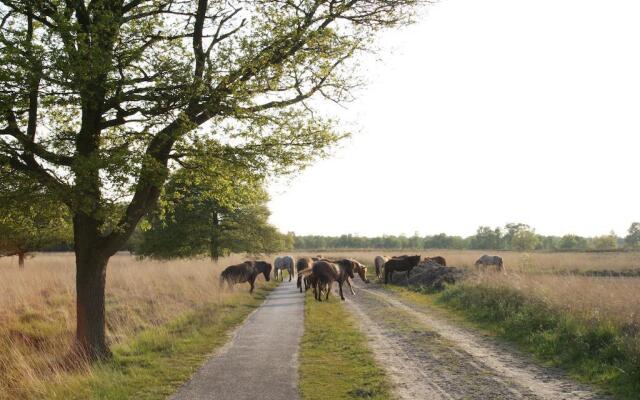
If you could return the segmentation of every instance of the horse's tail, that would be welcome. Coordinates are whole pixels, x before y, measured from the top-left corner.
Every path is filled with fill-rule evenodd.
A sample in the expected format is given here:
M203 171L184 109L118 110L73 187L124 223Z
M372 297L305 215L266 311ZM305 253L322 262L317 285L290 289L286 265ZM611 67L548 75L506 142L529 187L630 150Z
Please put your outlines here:
M219 278L219 288L222 289L223 289L224 284L227 280L227 276L226 272L228 271L222 271Z

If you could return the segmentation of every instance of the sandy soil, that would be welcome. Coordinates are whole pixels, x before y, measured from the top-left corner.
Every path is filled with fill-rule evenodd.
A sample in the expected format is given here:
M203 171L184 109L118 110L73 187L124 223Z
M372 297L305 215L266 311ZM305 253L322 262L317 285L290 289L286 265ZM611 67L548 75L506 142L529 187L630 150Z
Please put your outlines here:
M369 335L371 347L379 364L385 368L394 384L399 399L546 399L550 400L567 399L608 399L584 385L578 384L556 369L541 367L513 348L466 328L461 327L431 312L424 306L407 302L376 284L365 285L359 281L356 296L348 295L346 304L358 318L364 331Z

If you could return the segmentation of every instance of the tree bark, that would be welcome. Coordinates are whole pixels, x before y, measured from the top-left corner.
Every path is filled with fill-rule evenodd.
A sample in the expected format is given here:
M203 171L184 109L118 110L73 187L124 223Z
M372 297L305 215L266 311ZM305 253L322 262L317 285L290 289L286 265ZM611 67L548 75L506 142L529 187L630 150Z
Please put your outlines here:
M19 268L23 269L25 266L25 254L24 252L20 252L16 255L18 255L18 262Z
M75 215L74 220L74 230L76 265L76 291L77 329L76 333L78 349L91 361L102 360L110 357L111 355L106 339L105 330L105 299L106 271L110 255L102 254L98 245L99 237L97 221L85 216Z
M210 233L210 256L211 260L217 262L221 254L219 235L219 219L216 211L212 212L212 217Z

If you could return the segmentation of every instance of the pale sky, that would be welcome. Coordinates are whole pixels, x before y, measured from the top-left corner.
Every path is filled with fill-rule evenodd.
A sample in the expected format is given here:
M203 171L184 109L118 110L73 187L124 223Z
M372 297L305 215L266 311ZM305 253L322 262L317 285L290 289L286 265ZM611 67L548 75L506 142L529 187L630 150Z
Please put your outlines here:
M465 236L473 234L479 225L501 226L509 222L525 222L542 234L604 235L612 230L623 237L631 222L640 220L640 0L443 0L427 8L416 25L385 34L381 41L380 62L368 62L364 76L370 82L340 114L343 126L356 131L330 158L317 163L294 178L270 186L272 221L280 230L306 234L340 235L348 233L369 236L387 234L428 235L442 232Z

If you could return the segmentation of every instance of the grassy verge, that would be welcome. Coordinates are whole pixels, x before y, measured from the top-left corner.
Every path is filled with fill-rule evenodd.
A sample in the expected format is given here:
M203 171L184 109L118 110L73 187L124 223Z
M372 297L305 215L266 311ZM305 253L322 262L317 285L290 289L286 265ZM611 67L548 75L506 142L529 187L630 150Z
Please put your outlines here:
M519 345L522 349L535 355L537 359L549 365L561 367L583 382L592 383L614 394L616 398L637 399L640 392L640 339L637 332L625 332L623 328L599 321L589 321L554 308L539 300L525 296L514 289L489 287L479 285L464 284L448 288L440 293L425 292L417 287L409 288L421 294L407 292L402 289L391 289L409 298L423 297L422 303L426 305L435 305L453 311L458 317L462 317L482 329Z
M94 366L89 373L67 376L62 381L43 387L44 399L156 399L165 398L174 392L179 385L188 379L214 349L224 344L227 340L227 332L244 321L247 316L262 303L269 291L275 287L274 283L260 286L252 297L244 293L238 293L222 303L208 305L193 313L182 317L165 326L144 331L129 342L112 348L113 357L110 361Z
M301 347L300 389L303 400L328 399L392 399L389 382L383 370L377 366L368 348L366 336L359 331L355 321L337 298L331 297L329 302L316 302L310 293L306 296L305 319L305 330Z

